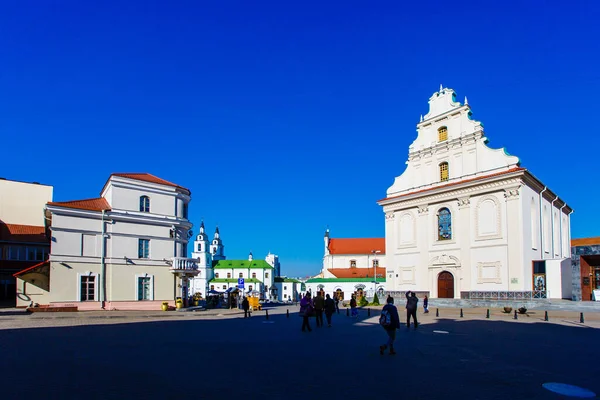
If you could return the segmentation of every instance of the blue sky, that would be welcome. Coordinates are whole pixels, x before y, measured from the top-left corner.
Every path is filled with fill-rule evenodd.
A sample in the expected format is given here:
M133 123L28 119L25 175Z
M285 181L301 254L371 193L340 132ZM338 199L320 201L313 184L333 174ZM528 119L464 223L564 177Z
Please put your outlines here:
M111 172L148 172L192 189L190 216L197 230L202 217L211 235L218 223L228 258L264 257L269 250L281 256L282 273L292 276L314 274L321 268L324 229L329 225L333 237L384 237L384 216L376 201L384 197L395 176L401 175L420 115L428 111L427 99L442 85L455 89L461 102L468 95L474 118L483 122L492 148L504 147L576 210L572 217L572 237L599 236L596 121L600 84L600 28L593 17L600 9L596 2L434 2L293 2L277 1L169 2L144 0L92 2L72 1L4 2L0 7L0 132L3 150L0 177L53 184L55 201L96 197Z

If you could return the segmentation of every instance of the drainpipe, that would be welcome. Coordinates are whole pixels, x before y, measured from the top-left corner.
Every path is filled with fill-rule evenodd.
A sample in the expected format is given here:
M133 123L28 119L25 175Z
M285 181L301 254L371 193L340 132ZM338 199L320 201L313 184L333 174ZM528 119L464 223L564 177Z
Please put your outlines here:
M546 190L547 192L547 187L545 186L543 190L540 192L539 197L540 195L539 202L539 207L540 229L540 260L544 259L543 251L544 253L544 236L543 215L543 194Z
M560 225L559 223L560 229L560 244L561 242L560 255L561 259L564 258L564 245L563 241L564 241L563 227L562 220L563 208L566 207L566 202L560 209L560 215L559 213L560 219Z
M554 209L554 202L559 199L557 195L556 197L551 203L551 208L550 212L551 218L551 241L552 239L551 248L551 259L554 259L555 252L554 237L554 220L553 215Z
M105 310L106 296L106 274L105 251L105 236L106 232L105 223L105 210L102 210L101 219L101 267L102 287L101 308Z

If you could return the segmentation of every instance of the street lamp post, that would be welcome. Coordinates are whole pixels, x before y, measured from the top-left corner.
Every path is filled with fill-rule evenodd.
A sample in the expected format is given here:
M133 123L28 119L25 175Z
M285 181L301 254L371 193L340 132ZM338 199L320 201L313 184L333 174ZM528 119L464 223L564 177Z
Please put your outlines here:
M377 291L377 282L376 265L374 261L374 296L373 296L374 298ZM375 260L376 254L378 254L382 252L379 250L372 250L371 252L373 255L373 260Z

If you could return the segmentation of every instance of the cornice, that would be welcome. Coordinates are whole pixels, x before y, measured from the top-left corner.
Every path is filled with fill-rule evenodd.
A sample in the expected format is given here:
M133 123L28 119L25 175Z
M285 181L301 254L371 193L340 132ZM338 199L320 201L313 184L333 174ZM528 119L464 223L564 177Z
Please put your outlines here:
M481 180L474 182L467 182L461 188L459 184L451 189L447 188L439 188L440 190L434 193L423 196L418 193L411 195L406 195L404 200L398 200L390 199L383 201L383 211L386 213L406 208L415 207L425 204L431 204L451 200L456 200L493 191L500 191L508 188L512 188L521 184L523 171L516 171L515 173L490 178L490 180ZM437 191L432 188L432 192Z

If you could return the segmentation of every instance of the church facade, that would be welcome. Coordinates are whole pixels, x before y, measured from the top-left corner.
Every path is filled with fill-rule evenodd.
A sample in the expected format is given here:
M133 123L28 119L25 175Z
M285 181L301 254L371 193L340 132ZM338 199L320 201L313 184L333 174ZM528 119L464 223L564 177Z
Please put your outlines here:
M385 248L386 290L391 291L408 291L427 292L433 298L457 298L526 297L571 298L570 215L573 211L566 202L520 165L519 159L503 150L490 148L481 123L473 119L467 99L461 105L452 89L442 87L429 100L429 111L417 125L417 137L409 147L407 167L387 191L387 196L378 202L385 214Z

